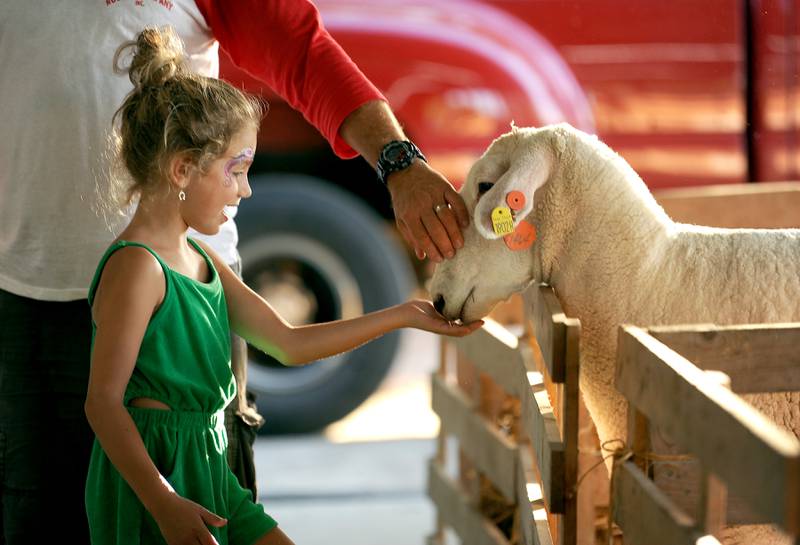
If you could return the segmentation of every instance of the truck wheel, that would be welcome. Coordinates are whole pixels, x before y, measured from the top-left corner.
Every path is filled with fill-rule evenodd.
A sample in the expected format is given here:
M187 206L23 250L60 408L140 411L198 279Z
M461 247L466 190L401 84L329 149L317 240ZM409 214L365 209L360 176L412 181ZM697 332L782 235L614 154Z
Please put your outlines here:
M354 197L329 183L305 176L272 174L251 176L253 196L242 203L237 219L244 281L267 300L293 326L352 317L399 303L407 298L411 290L413 275L404 250L390 235L386 221ZM295 433L315 431L343 417L357 407L376 389L391 365L398 347L399 335L394 332L350 352L318 361L306 366L287 368L255 348L249 347L248 390L256 394L259 412L266 418L262 433Z

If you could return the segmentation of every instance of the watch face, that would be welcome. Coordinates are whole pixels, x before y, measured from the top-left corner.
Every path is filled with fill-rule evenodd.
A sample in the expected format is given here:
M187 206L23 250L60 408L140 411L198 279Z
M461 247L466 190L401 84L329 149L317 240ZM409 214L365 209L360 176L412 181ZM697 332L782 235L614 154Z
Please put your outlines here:
M394 163L403 161L407 156L408 152L405 146L402 143L398 142L389 146L385 149L384 156L387 161Z
M376 167L378 178L382 183L386 184L386 177L390 174L406 168L418 157L423 161L427 160L411 141L393 141L385 145L380 154Z

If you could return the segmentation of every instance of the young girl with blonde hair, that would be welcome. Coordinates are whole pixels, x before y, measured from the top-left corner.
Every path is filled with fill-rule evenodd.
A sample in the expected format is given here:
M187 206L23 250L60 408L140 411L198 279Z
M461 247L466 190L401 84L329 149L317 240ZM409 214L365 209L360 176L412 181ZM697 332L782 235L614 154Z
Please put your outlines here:
M214 234L227 219L226 211L251 195L247 174L253 157L262 111L258 102L223 81L194 74L187 67L179 39L171 29L146 28L135 41L119 49L115 64L125 50L133 53L128 75L135 86L117 113L120 158L133 181L128 194L138 196L138 206L131 222L101 258L89 294L94 330L86 415L96 435L86 488L86 504L93 544L157 543L282 544L292 543L229 471L225 458L227 440L221 411L237 392L230 366L230 329L286 365L299 365L354 348L395 328L412 327L449 335L467 335L481 324L455 325L444 320L428 301L416 300L349 320L293 328L206 246L186 236L190 227L203 234Z

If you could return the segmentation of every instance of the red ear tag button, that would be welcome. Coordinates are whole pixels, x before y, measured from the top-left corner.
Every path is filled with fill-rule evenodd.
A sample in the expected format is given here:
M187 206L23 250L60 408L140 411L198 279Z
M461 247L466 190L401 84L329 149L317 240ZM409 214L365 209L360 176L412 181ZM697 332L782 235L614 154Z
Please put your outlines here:
M524 194L520 191L515 190L508 193L506 197L506 201L510 209L515 211L520 210L525 206L526 200Z
M513 251L518 251L528 249L534 242L536 238L536 231L534 226L530 223L522 219L517 225L513 233L505 236L503 238L508 248Z

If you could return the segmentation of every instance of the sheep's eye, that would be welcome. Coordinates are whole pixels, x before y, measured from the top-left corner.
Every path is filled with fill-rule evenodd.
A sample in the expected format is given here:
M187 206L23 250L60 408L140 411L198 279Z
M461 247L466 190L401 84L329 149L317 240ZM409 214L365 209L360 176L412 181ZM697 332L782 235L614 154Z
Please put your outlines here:
M481 195L487 192L493 187L494 183L485 181L483 182L479 182L478 185L478 194Z

